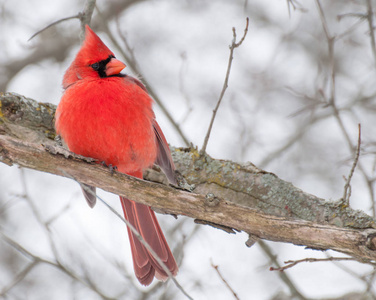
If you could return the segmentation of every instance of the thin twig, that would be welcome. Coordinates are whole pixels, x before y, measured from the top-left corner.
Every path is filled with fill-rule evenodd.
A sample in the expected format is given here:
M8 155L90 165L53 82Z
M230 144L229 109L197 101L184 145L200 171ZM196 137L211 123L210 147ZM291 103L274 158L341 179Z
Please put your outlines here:
M327 39L332 39L331 35L330 35L328 26L326 20L323 8L322 7L321 2L318 0L316 0L316 4L318 8L321 21L324 31L325 34Z
M0 231L0 235L3 240L10 245L10 246L29 259L34 260L38 260L43 261L43 259L36 256L29 251L11 238L7 235L4 232Z
M246 21L246 25L243 36L240 41L236 44L236 30L233 26L232 30L233 32L233 37L232 44L228 47L230 48L230 52L226 74L225 80L223 86L219 99L215 108L213 111L212 119L211 119L209 127L203 144L201 151L200 150L201 155L205 154L207 145L209 140L212 128L217 112L222 100L228 86L229 77L231 69L233 59L233 55L235 48L239 47L243 42L247 34L248 30L249 22L249 18L247 17Z
M335 114L338 114L338 111L335 105L336 93L335 95L336 89L335 90L336 84L335 62L334 57L334 46L336 38L335 36L331 36L327 23L323 8L322 8L320 0L316 0L316 2L321 20L322 26L327 40L328 46L328 53L329 57L331 74L331 78L330 97L329 102L333 107Z
M350 257L330 257L328 258L307 258L299 260L291 260L283 262L288 265L286 265L282 267L276 267L278 268L271 267L270 270L273 271L280 271L282 272L286 270L287 269L291 268L300 263L307 262L318 262L337 261L358 261L357 259Z
M363 277L363 281L366 281L367 286L366 291L367 292L371 292L373 288L375 276L376 276L376 271L375 269L370 273L371 274L367 276L369 277L367 280L366 276L361 276Z
M303 12L306 12L307 10L297 2L293 0L286 0L288 9L289 17L290 19L291 17L291 6L295 12L296 9L297 10L299 10Z
M291 11L290 2L292 6L295 10L295 7L291 0L286 0L288 9L289 18L291 18Z
M5 296L8 291L9 291L26 277L29 273L39 262L38 260L34 260L24 268L21 272L16 275L12 282L3 288L0 292L0 296Z
M84 10L73 16L68 17L60 19L50 24L33 34L28 40L29 41L47 29L60 23L66 21L73 19L79 19L81 23L81 34L80 39L82 42L84 38L85 26L86 24L90 24L91 19L95 6L96 0L87 0L85 4Z
M214 264L211 260L211 265L216 271L219 276L224 283L231 292L233 295L235 299L240 300L236 293L229 284L226 280L222 275L220 271L219 272L219 267L218 265L214 265Z
M345 127L336 104L336 92L335 94L336 83L335 79L336 75L334 53L334 44L337 38L333 36L331 36L320 0L316 0L317 5L323 28L327 40L328 46L329 57L331 72L331 77L330 98L328 104L332 107L334 116L344 136L350 151L352 153L354 152L354 148L350 137ZM358 167L363 177L367 183L367 186L371 197L371 201L372 213L374 217L376 216L375 193L372 184L372 180L370 179L361 163L359 161Z
M66 274L73 279L79 282L85 286L91 289L104 299L108 299L109 298L102 294L99 290L95 288L94 290L92 286L91 286L84 280L72 271L65 266L59 262L55 262L45 259L33 254L27 250L11 238L4 233L0 231L0 235L2 239L16 250L28 258L33 262L35 262L34 267L39 263L43 263L54 267ZM4 294L0 294L1 297Z
M39 263L46 264L52 266L61 271L73 279L79 282L85 286L91 289L95 292L101 297L105 299L110 299L102 293L96 288L94 288L87 282L78 275L71 270L60 262L58 261L56 262L45 259L31 253L18 243L1 231L0 230L0 235L2 239L20 253L31 260L33 262L37 262L32 266L35 267ZM4 294L0 294L1 297Z
M368 21L371 43L371 47L374 58L374 62L376 66L376 45L374 32L373 19L373 13L372 4L371 0L367 0L367 21Z
M350 183L356 167L359 159L361 142L361 124L358 124L358 140L357 147L353 164L348 177L346 183L344 187L344 193L342 199L342 200L346 206L349 206L349 202L351 194L351 188Z
M367 17L368 16L364 13L356 13L352 12L350 13L346 13L337 15L337 20L340 21L345 18L350 17L355 17L361 19L366 19Z
M33 34L28 40L29 41L33 39L33 38L49 28L58 24L65 21L73 19L80 19L82 14L81 12L73 16L60 19L50 24Z
M53 254L57 262L60 263L60 257L58 249L56 246L52 236L52 233L49 224L51 223L44 222L44 221L36 206L33 201L29 196L28 190L27 187L25 173L25 169L21 168L23 169L20 169L21 174L20 179L21 177L21 185L23 189L23 196L24 198L27 202L30 207L33 214L35 218L41 226L45 231ZM61 211L60 213L60 217L62 215Z
M359 17L359 20L353 24L353 25L343 32L337 35L337 40L339 40L346 36L352 32L361 24L366 20L367 20L367 16L363 16L365 17ZM340 17L339 19L337 15L337 18L340 22L341 18Z
M277 273L281 279L287 286L290 290L292 296L297 298L301 300L306 300L306 297L301 294L301 293L292 281L288 275L284 272ZM273 264L279 267L280 267L280 265L277 259L277 256L273 253L271 248L269 247L267 243L261 240L259 240L258 244L261 248L267 255L270 259Z

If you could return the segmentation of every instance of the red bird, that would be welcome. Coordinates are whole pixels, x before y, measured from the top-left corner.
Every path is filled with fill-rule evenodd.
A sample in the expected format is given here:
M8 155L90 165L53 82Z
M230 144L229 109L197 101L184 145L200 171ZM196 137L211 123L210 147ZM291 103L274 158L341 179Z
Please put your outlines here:
M56 120L55 125L57 133L61 136L71 151L77 154L97 159L107 165L116 166L119 172L125 173L142 179L143 170L151 166L155 163L161 166L168 178L172 183L176 182L174 174L175 169L167 142L156 120L152 108L153 101L143 84L135 78L119 73L125 68L125 64L116 59L114 55L94 32L86 25L86 37L75 59L66 72L63 81L64 93L56 111ZM125 218L131 223L167 266L171 273L175 276L179 270L154 213L148 206L120 197ZM128 228L128 232L132 254L135 274L142 285L149 285L153 280L154 276L161 280L165 280L169 277L156 260ZM95 187L86 186L83 190L86 199L91 208L96 204Z

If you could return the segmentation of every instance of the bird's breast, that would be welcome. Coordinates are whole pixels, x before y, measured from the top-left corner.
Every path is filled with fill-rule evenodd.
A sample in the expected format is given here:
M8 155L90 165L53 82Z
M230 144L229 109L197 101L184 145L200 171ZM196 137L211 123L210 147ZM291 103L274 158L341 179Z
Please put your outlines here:
M120 78L108 78L104 79L78 83L66 90L56 111L56 129L68 146L70 150L78 154L94 158L117 167L123 172L130 173L146 168L153 164L156 158L156 143L153 125L154 114L152 110L152 100L146 92L134 84L123 83Z

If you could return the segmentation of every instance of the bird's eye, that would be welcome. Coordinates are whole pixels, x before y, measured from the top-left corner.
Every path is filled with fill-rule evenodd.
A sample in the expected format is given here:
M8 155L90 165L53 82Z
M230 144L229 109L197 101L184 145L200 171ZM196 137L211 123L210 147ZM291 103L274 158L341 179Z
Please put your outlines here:
M90 66L96 71L98 71L100 66L99 67L99 63L95 63Z

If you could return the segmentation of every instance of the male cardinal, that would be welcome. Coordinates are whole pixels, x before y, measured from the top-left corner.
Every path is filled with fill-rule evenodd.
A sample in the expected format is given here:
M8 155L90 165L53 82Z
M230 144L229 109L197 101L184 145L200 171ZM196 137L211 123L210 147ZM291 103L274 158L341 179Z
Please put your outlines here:
M64 93L56 111L56 130L71 151L77 154L93 158L110 166L116 166L118 171L142 179L143 170L157 163L163 170L170 181L175 184L174 166L167 142L156 120L152 108L153 101L143 84L138 79L119 73L125 68L125 64L116 59L114 55L89 26L86 26L86 37L75 59L67 70L63 80ZM133 225L144 239L162 260L173 275L177 275L178 269L177 265L154 213L148 206L120 197L125 218ZM136 277L142 285L149 285L153 280L154 276L161 280L166 280L168 275L153 256L128 228L128 232ZM83 190L86 200L92 208L95 204L95 187L85 186Z

